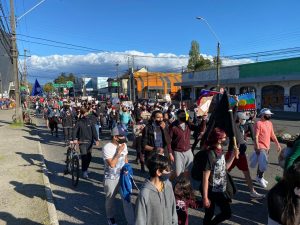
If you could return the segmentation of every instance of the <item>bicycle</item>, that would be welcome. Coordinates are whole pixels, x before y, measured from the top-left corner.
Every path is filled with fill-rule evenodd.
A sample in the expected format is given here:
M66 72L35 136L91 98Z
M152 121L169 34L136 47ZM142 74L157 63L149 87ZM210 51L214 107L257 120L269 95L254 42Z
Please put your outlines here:
M68 145L66 160L66 169L65 174L69 173L72 177L72 184L75 188L78 185L80 173L80 164L79 159L80 157L78 151L76 151L76 144L70 143L69 147Z

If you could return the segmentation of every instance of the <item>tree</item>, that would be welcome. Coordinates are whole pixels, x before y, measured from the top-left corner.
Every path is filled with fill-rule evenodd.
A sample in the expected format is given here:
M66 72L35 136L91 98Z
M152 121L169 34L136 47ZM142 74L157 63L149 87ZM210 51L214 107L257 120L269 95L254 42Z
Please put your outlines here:
M68 81L76 82L75 81L75 75L73 73L69 73L68 76L66 73L62 72L54 81L54 83L64 84Z
M53 91L53 85L50 81L49 83L46 83L43 88L44 90L44 92L48 92L48 93Z
M191 48L189 52L189 58L188 65L187 67L189 71L197 71L210 68L212 64L212 62L208 59L204 59L204 57L200 55L199 44L197 41L193 40L191 43Z

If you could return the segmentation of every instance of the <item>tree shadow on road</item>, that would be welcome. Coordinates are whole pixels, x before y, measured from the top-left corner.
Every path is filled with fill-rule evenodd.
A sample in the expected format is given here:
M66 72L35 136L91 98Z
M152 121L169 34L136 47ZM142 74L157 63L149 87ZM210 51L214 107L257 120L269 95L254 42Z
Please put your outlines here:
M11 214L6 212L0 212L0 224L2 224L1 221L3 221L8 225L39 225L42 223L38 223L33 221L26 218L17 218Z

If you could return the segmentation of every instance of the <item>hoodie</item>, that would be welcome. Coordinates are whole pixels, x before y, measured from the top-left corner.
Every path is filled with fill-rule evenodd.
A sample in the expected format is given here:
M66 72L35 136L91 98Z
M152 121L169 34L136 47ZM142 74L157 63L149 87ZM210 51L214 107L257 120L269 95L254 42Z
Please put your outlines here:
M178 225L178 219L176 211L176 204L174 195L172 185L169 181L164 182L164 188L162 192L159 192L156 188L150 181L151 180L146 180L146 181L136 201L136 216L135 225Z

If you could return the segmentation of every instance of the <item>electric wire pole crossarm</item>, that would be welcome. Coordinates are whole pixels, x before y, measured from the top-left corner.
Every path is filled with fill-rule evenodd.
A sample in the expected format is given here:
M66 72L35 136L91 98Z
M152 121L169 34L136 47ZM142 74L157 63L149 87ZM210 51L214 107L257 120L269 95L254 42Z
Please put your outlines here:
M211 32L217 41L217 63L216 61L217 65L217 91L220 91L220 42L218 37L210 25L205 18L201 17L196 17L196 19L200 20L205 22L205 23L208 27Z

